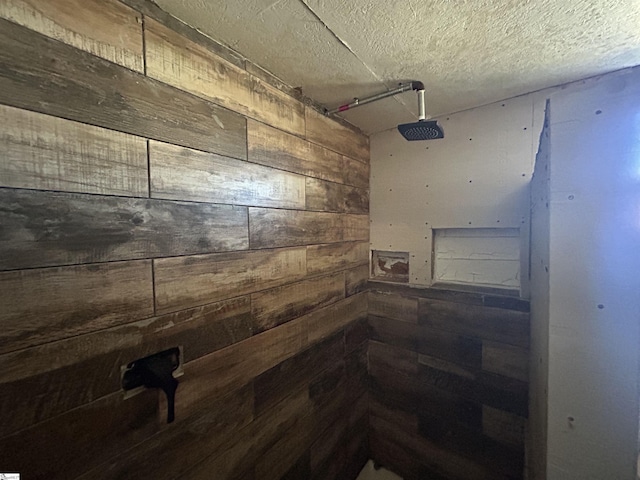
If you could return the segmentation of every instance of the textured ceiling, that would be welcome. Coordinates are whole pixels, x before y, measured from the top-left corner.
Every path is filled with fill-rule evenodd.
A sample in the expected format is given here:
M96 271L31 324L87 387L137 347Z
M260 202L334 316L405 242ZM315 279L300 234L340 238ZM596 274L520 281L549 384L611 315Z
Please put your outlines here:
M417 80L425 82L427 94L427 114L435 117L578 79L640 64L640 0L404 0L399 2L376 0L222 0L155 0L163 9L236 51L269 71L291 86L300 87L305 95L330 108L392 88L402 81ZM417 95L411 91L346 112L341 116L368 133L394 128L396 124L412 121L417 117Z

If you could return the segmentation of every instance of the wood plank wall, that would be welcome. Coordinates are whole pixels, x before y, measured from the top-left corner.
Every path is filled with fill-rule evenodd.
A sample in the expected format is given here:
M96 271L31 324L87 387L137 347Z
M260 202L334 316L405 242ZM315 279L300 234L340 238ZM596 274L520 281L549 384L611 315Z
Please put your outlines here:
M369 150L367 137L319 115L295 94L256 66L177 21L146 0L6 0L0 3L0 419L0 471L21 472L27 479L354 479L367 458L367 301ZM167 425L164 395L152 389L125 400L120 387L122 365L172 346L183 346L184 370L177 393L176 422Z
M408 480L511 480L523 478L524 460L524 432L528 417L529 303L517 298L427 289L414 289L373 283L369 295L369 330L370 418L369 433L371 458Z

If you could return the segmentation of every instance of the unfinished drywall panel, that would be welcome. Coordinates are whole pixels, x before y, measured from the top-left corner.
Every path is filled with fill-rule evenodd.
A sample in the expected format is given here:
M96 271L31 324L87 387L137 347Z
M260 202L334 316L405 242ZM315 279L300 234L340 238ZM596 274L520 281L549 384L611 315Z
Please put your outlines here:
M445 138L440 140L408 142L394 129L371 136L371 248L375 250L410 251L410 284L427 286L432 284L432 269L431 260L433 229L452 228L496 228L521 229L521 271L523 277L527 277L528 253L529 194L528 185L532 175L534 154L533 143L537 144L539 131L534 131L533 125L541 126L541 120L533 118L534 102L545 101L540 95L529 95L458 113L439 119L445 131ZM543 114L543 109L537 108L538 115Z
M541 134L531 186L531 225L530 260L531 317L529 379L529 427L527 433L528 477L533 480L545 480L547 459L547 409L549 338L549 287L550 199L550 175L549 102L546 102L545 120Z
M550 188L550 265L548 435L548 480L604 479L617 480L636 478L635 463L638 445L638 347L640 343L638 282L640 233L640 69L636 68L605 76L557 93L551 97L550 134L551 167Z

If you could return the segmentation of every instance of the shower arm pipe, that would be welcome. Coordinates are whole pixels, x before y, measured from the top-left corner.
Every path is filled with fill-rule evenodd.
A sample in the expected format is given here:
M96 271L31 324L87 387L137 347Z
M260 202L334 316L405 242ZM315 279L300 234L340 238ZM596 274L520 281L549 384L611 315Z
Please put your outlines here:
M421 96L421 101L420 102L422 119L424 119L424 83L417 81L413 81L407 83L401 84L395 89L362 99L355 98L353 102L341 106L331 110L325 110L325 115L329 115L341 112L382 99L398 94L411 90L416 90Z

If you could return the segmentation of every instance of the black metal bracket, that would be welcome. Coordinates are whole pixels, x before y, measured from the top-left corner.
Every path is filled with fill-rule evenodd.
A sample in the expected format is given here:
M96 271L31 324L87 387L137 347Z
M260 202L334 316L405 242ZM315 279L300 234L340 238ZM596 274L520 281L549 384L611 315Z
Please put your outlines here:
M167 423L173 422L175 418L175 395L179 382L173 377L173 373L178 367L180 363L180 349L176 347L134 361L128 364L122 379L122 388L127 391L140 387L155 388L159 388L163 390L167 398L167 404L168 408L167 417Z

